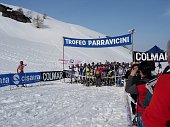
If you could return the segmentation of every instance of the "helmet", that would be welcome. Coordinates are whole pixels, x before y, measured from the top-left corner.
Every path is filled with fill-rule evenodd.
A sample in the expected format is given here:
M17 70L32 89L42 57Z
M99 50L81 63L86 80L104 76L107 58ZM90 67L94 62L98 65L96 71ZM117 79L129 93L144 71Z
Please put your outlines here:
M20 65L23 65L23 61L20 61Z

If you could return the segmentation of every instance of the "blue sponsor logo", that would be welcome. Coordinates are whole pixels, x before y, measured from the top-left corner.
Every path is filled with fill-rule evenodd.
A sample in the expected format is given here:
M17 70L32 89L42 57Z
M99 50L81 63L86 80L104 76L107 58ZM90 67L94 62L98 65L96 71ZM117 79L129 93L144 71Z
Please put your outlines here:
M26 73L12 74L12 78L11 85L25 84L29 84L33 83L40 82L41 78L41 73L39 72L35 72L31 73Z
M17 85L18 83L19 85L20 79L20 78L18 74L15 74L13 77L13 83Z
M27 74L21 77L21 81L27 84L32 83L33 83L37 82L41 80L41 75L40 74L28 73Z

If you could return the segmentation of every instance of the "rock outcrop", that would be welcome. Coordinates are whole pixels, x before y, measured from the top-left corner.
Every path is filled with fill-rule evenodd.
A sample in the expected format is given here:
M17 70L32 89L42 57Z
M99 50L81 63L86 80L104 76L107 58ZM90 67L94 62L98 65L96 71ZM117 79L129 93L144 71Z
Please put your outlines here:
M30 18L29 18L22 13L16 10L11 10L13 9L4 5L0 4L0 12L2 12L2 16L10 18L20 22L27 23L31 23L31 22Z

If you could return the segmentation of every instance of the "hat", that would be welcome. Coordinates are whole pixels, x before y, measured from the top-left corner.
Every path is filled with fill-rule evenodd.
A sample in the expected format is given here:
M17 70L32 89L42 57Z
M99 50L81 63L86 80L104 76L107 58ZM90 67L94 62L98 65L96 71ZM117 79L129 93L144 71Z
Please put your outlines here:
M151 65L149 61L142 61L139 65L139 70L141 70L143 74L149 74L151 71L152 70Z

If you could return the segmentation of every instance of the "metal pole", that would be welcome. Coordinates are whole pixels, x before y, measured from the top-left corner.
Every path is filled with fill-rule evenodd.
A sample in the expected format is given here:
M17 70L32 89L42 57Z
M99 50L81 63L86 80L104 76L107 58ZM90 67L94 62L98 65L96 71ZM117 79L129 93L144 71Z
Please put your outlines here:
M11 85L10 83L10 92L12 90ZM11 78L11 74L10 72L10 76Z
M133 61L133 57L134 45L134 37L135 29L130 29L132 30L127 31L132 34L132 50L131 48L132 54L132 59Z
M64 72L64 36L63 38L63 74ZM64 77L64 81L65 83L65 79ZM65 73L66 73L66 72L65 71Z
M134 50L134 37L135 29L132 29L132 54Z
M132 55L134 50L134 46L133 35L134 35L132 31L131 35L132 33Z
M64 70L64 41L63 42L63 72ZM64 38L62 39L64 40Z

